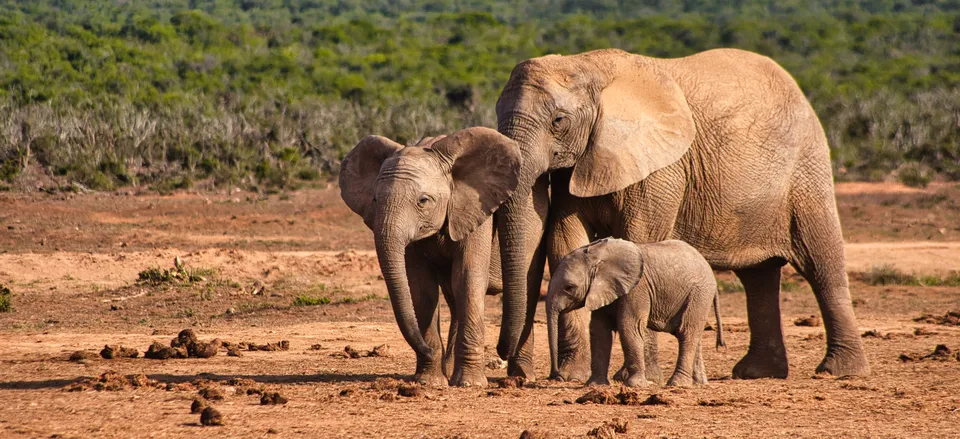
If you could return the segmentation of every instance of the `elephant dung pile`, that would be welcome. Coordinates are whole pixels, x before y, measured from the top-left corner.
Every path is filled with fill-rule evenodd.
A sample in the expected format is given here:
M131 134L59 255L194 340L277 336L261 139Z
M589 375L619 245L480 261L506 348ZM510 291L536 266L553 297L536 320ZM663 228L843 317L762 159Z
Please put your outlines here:
M627 434L629 427L629 421L622 421L618 418L615 418L611 421L606 421L601 425L593 429L586 434L590 437L594 437L600 439L616 439L618 434Z
M368 357L389 357L389 348L386 344L375 346L372 350L366 351L367 350L361 351L357 350L348 345L344 348L343 352L337 352L330 355L333 357L354 359Z
M582 396L576 399L577 404L623 405L672 405L671 401L660 394L653 394L646 398L641 397L639 393L629 390L625 387L621 387L619 393L614 394L610 389L602 388L592 389Z
M941 316L930 314L925 314L912 320L916 322L952 326L960 326L960 311L948 311L945 315Z
M123 375L114 371L106 371L96 378L82 378L70 384L64 388L65 391L74 392L90 390L101 391L119 391L132 388L157 387L161 387L158 382L149 378L142 374L130 375Z
M901 354L899 358L901 362L913 362L926 360L943 361L949 361L953 360L960 361L960 352L954 353L950 348L943 344L938 344L932 353L924 355L915 353L913 354Z
M139 355L139 351L134 348L128 348L121 345L114 346L106 345L100 352L100 356L105 359L126 358L137 358Z

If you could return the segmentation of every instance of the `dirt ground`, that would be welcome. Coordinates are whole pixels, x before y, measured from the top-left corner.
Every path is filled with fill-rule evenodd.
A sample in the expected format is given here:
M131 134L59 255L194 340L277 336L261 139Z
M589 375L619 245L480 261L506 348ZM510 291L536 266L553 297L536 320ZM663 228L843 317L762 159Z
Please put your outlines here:
M731 370L748 346L745 299L730 273L717 273L727 290L721 298L727 348L704 350L710 384L702 388L640 388L639 401L659 394L646 405L581 405L574 401L589 390L575 384L546 381L549 363L541 308L535 329L539 380L525 388L498 389L496 381L506 370L490 367L490 388L430 388L410 397L398 395L398 382L413 372L414 356L396 328L372 248L371 234L341 202L335 186L265 196L243 192L159 195L155 193L35 194L0 193L0 282L12 291L13 312L0 313L0 402L0 437L403 437L518 438L525 429L551 437L580 437L614 418L627 422L627 431L611 437L959 437L960 426L960 326L914 321L920 315L960 311L960 286L877 285L869 273L884 265L920 276L942 276L960 268L960 185L941 183L920 191L889 184L847 183L837 187L855 306L873 372L869 377L849 379L813 376L825 349L823 326L795 326L796 319L818 313L816 301L805 282L786 267L781 301L791 370L788 380L731 380ZM229 356L225 347L211 358L145 359L142 355L154 341L167 345L184 328L192 328L200 339L259 345L287 341L288 350L257 350L231 345L240 356ZM190 405L203 391L222 415L223 426L204 427ZM492 360L500 314L499 297L487 298L487 346ZM107 344L139 349L139 358L103 359L97 354ZM677 345L671 336L660 335L663 374L671 371ZM261 393L276 391L289 402L261 405ZM954 352L928 357L940 343ZM386 355L363 355L385 343ZM343 351L347 345L360 352L355 359ZM704 343L712 347L714 334L708 330ZM612 364L623 361L617 348Z

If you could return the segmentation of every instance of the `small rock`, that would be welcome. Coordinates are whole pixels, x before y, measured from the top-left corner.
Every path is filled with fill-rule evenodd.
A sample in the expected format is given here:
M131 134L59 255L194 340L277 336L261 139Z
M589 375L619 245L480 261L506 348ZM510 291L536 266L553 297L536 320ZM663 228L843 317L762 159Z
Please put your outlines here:
M520 439L549 439L550 437L546 432L535 430L525 430L520 434Z
M227 353L227 356L234 357L240 357L242 356L242 352L237 349L233 348L235 349L229 349Z
M208 406L201 411L200 421L203 426L220 426L224 425L222 414L212 406Z
M230 315L232 315L236 313L236 309L232 307L229 307L225 312L225 314Z
M322 345L320 344L312 344L309 350L322 350Z

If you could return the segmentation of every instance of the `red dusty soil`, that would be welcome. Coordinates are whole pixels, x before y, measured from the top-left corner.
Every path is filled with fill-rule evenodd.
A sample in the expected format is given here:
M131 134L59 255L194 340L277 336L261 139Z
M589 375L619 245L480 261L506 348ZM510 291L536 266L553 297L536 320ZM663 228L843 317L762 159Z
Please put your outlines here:
M0 194L0 283L12 289L14 311L0 316L0 437L427 437L519 437L524 429L550 437L580 437L617 419L630 425L619 437L960 437L960 364L956 357L929 356L939 344L960 351L960 327L912 320L925 314L940 316L960 308L960 286L872 285L853 275L851 289L873 375L854 379L818 378L812 374L824 351L823 326L794 326L796 319L820 314L808 285L786 267L781 301L791 372L789 380L729 380L733 365L746 352L748 340L744 294L733 288L721 298L727 349L704 349L709 386L685 389L640 389L629 398L642 404L575 404L588 390L577 384L546 381L549 363L541 308L535 329L538 381L496 389L505 369L488 369L489 389L424 388L403 397L398 381L413 372L414 357L395 326L367 229L341 202L335 187L267 196L245 193L118 194ZM846 238L850 273L864 272L884 264L920 275L941 275L960 268L960 187L945 182L924 190L909 190L895 184L838 184L838 202ZM288 342L288 350L237 350L242 356L228 356L225 346L214 357L153 360L141 357L104 359L98 355L105 345L135 348L142 353L155 341L166 346L184 327L193 329L200 341L220 340L238 346ZM223 425L204 427L190 408L200 389L225 399L204 402L221 413ZM175 257L195 276L154 283L137 282L140 271L153 267L175 273ZM501 302L487 298L487 357L493 359ZM677 345L671 336L661 335L661 363L665 376L672 368ZM108 377L134 377L151 385L96 386L96 380L110 370ZM261 405L262 394L280 393L288 403ZM294 300L325 297L331 303L297 307ZM381 355L350 357L344 348L368 353L385 344ZM90 352L74 362L67 359L76 351ZM731 273L717 274L723 282L733 285ZM612 364L623 361L617 347ZM708 330L706 345L712 345L714 335ZM444 326L450 311L442 310Z

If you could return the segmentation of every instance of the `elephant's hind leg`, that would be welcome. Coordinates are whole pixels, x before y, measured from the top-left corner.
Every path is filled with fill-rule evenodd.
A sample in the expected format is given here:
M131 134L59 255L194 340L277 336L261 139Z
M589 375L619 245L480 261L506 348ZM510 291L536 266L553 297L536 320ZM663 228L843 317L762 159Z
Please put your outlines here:
M793 255L792 265L811 285L822 315L827 337L827 354L816 370L817 373L827 373L837 376L869 374L869 368L856 322L851 300L845 264L844 246L832 192L822 196L821 200L807 200L800 206L795 207L794 222L792 229Z
M748 323L750 331L750 343L748 352L733 368L733 377L743 379L766 378L786 378L788 373L788 364L781 320L779 297L780 291L781 263L768 263L757 267L734 271L745 287L747 303Z

